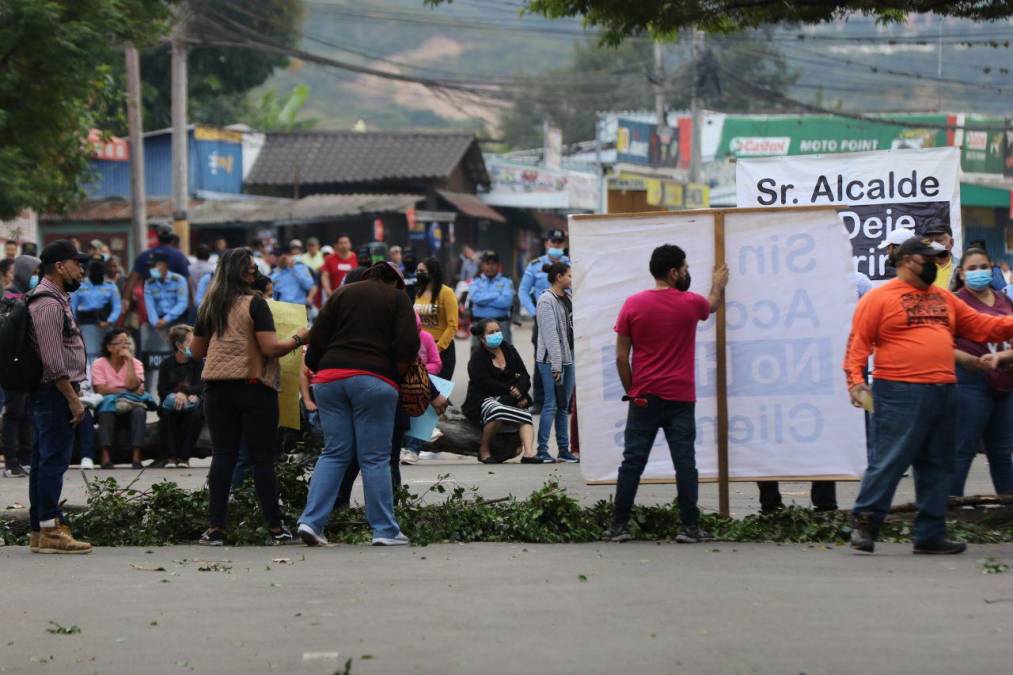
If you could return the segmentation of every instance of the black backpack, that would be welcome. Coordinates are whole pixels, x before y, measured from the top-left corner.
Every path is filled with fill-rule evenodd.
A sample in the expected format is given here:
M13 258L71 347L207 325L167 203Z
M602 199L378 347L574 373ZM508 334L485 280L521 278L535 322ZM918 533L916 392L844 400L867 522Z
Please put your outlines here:
M33 392L41 383L43 369L41 360L30 339L30 333L33 329L27 304L37 297L47 296L54 297L51 293L30 293L22 299L0 298L0 385L5 391L16 392Z

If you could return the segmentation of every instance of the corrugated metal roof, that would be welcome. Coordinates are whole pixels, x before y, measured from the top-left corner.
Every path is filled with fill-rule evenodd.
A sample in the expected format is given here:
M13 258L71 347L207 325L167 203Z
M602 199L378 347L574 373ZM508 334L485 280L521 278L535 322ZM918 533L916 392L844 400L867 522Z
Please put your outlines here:
M251 199L191 200L188 214L190 222L197 225L236 223L287 223L311 221L352 215L382 213L403 213L425 198L419 195L401 194L345 194L339 195L312 195L299 200L281 199ZM67 215L49 214L43 217L43 221L130 221L130 201L118 199L88 200ZM171 200L148 200L148 219L166 219L172 215Z
M314 132L268 133L266 142L246 180L247 185L271 185L357 184L409 179L442 179L448 177L461 162L475 184L488 185L489 180L476 138L470 134L403 132L312 131Z

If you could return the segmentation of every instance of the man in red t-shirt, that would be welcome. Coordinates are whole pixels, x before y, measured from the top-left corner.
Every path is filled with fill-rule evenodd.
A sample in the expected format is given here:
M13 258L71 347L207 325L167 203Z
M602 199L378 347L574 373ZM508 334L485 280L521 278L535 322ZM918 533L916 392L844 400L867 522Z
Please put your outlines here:
M347 274L358 267L358 259L352 248L352 243L349 235L343 233L338 236L335 246L335 252L326 257L321 269L321 282L326 296L330 296L341 284Z
M676 245L663 245L653 250L649 269L657 284L654 289L640 292L627 299L620 312L615 328L618 335L616 353L618 373L630 404L625 432L625 451L618 475L612 526L606 534L607 539L620 542L630 540L628 522L640 480L659 429L665 431L676 474L681 527L676 540L680 543L695 543L708 539L709 535L699 528L697 472L695 462L695 346L697 325L718 309L728 278L728 269L724 264L714 270L710 293L708 298L688 291L691 281L685 252Z

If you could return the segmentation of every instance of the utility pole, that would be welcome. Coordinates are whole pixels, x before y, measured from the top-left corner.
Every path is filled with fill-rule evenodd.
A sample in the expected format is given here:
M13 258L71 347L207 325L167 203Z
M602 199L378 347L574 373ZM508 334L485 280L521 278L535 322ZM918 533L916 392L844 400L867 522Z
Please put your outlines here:
M689 172L690 182L696 183L700 181L701 150L700 145L701 141L702 113L699 97L700 57L702 50L703 32L694 28L691 43L691 109L692 131L692 142Z
M139 54L135 46L130 44L125 48L127 85L127 116L128 120L131 172L131 228L133 244L130 256L135 257L145 250L147 243L147 222L142 110Z
M664 93L664 84L665 78L662 45L660 41L655 40L653 44L654 68L654 78L653 87L654 91L656 123L659 136L662 136L662 130L667 128L667 120L665 112Z
M190 251L189 240L190 229L188 218L189 191L188 170L187 105L187 48L185 43L186 27L188 19L188 9L184 1L177 15L178 20L171 39L171 103L172 137L173 189L172 195L173 227L180 240L180 248L185 254Z

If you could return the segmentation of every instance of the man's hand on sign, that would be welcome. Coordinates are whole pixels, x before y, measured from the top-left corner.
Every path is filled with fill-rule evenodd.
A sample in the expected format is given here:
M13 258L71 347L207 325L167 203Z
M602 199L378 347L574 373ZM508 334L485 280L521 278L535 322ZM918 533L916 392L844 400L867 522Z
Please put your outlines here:
M849 389L849 393L852 405L857 408L864 408L872 413L872 395L870 387L867 383L863 382L853 386Z
M714 288L723 290L727 285L729 278L729 269L726 264L722 264L715 267L713 274L713 284Z

